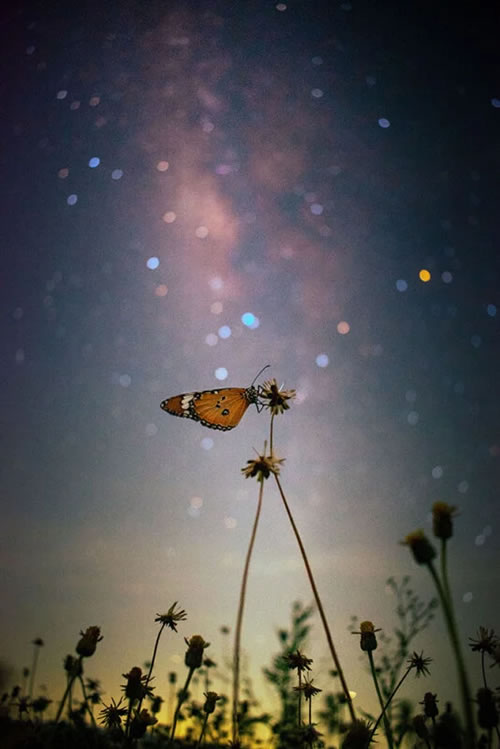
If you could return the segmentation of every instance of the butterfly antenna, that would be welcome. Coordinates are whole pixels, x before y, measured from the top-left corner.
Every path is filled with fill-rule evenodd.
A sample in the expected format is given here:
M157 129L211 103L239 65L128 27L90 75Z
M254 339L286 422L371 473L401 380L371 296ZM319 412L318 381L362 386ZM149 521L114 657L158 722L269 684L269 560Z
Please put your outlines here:
M268 364L263 367L254 378L252 382L250 387L252 387L253 386L255 382L265 369L269 368L272 365Z

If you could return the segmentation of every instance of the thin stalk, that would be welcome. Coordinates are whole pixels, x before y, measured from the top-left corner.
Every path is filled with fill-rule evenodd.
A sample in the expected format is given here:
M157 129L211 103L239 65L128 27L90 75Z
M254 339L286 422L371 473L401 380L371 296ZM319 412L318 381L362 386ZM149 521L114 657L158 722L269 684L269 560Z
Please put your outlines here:
M472 699L459 639L451 600L449 600L446 591L447 583L442 585L433 563L432 560L428 562L428 567L437 589L443 610L445 621L452 646L454 651L458 674L461 691L462 702L466 723L467 749L473 749L475 738L475 732L474 719L472 709Z
M312 698L310 698L309 701L309 708L308 713L309 725L313 724L312 723Z
M165 622L162 622L161 626L156 639L154 647L151 661L147 677L145 683L143 693L138 705L137 712L140 713L141 708L144 697L146 693L147 688L150 681L153 669L158 647L160 638L162 633L165 626Z
M301 711L301 701L302 687L301 670L299 667L298 672L298 688L299 686L298 693L298 724L299 728L302 724Z
M271 417L270 426L270 453L272 456L273 450L273 436L274 416L274 412Z
M484 687L488 689L487 682L485 668L485 652L483 649L481 652L481 664L482 672Z
M331 655L335 665L343 689L352 722L356 719L351 697L346 682L333 642L328 623L323 608L322 604L302 541L286 499L278 477L274 473L274 477L298 544L303 559L307 574L324 629Z
M31 702L33 692L34 682L37 665L38 657L40 646L35 644L34 646L34 650L32 667L30 676L29 691L29 698Z
M264 481L261 479L260 484L257 508L251 535L246 557L241 585L236 627L235 634L233 661L233 701L232 724L232 740L234 745L238 740L239 731L238 718L239 686L241 633L249 568L262 506Z
M372 650L367 651L369 659L372 676L379 701L382 713L384 723L384 727L389 749L394 749L394 746L391 728L386 713L386 709L380 689L376 672Z
M130 698L129 699L128 709L125 728L125 736L128 737L129 735L130 720L131 720L132 711L134 699Z
M378 718L372 730L371 739L373 739L375 733L378 726L390 704L395 695L410 672L411 671L411 667L406 670L406 671L397 684L391 693L384 706L381 713Z
M202 740L205 733L206 728L209 715L210 714L206 713L205 716L201 732L197 743L195 749L199 749L201 745Z
M193 666L189 670L187 678L184 687L181 692L179 696L176 708L174 715L172 727L170 737L170 742L173 744L178 717L181 707L186 698L189 685L190 682L195 669Z
M88 698L86 690L82 676L79 674L78 676L81 686L86 707L91 719L91 721L94 727L97 728L95 718L89 704Z
M441 571L441 578L443 585L443 589L448 601L450 608L452 605L452 599L449 585L449 581L447 567L448 567L447 558L447 539L441 539L441 551L440 555Z
M75 673L70 676L69 675L65 691L57 712L55 719L56 724L60 718L65 704L67 699L70 694L72 687L74 681L78 673ZM81 657L80 655L78 666L75 666L75 671L80 671L81 667Z

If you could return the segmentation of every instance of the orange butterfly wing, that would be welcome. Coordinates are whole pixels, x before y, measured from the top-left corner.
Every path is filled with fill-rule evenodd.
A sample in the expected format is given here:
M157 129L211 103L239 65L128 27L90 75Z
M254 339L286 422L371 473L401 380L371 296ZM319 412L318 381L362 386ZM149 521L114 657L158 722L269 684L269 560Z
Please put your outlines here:
M180 417L189 418L199 422L206 427L226 431L236 427L250 404L256 401L255 388L223 388L211 390L189 393L171 397L161 403L161 408L169 413Z

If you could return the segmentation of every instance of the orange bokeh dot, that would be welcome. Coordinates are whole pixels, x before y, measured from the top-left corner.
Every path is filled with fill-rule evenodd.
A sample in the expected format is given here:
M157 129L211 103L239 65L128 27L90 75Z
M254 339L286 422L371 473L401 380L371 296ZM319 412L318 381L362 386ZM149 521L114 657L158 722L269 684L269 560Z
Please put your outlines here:
M421 269L419 273L419 277L422 282L426 282L430 281L431 277L431 276L430 272L426 269Z
M350 325L345 321L340 321L337 326L337 330L339 334L344 335L348 334L350 331Z
M156 296L160 297L164 297L167 295L168 289L166 285L162 284L161 284L156 287L155 292Z

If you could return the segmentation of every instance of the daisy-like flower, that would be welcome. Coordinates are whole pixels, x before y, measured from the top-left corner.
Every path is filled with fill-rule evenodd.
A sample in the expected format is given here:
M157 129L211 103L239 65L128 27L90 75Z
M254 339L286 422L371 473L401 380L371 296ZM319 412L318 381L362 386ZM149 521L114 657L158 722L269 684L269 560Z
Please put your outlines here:
M129 673L123 674L123 677L127 679L127 684L121 685L126 697L130 700L136 701L134 700L142 701L145 696L152 697L154 688L149 685L147 675L143 675L141 667L133 667Z
M127 714L128 711L126 706L121 707L122 697L117 704L112 697L110 705L105 705L103 709L100 712L100 722L110 729L115 728L119 728L121 725L121 718Z
M421 675L425 676L430 675L430 670L429 672L428 665L432 662L432 658L427 658L423 656L423 651L419 654L414 651L412 655L407 659L408 669L415 669L415 676L418 677Z
M361 635L360 644L361 649L366 652L375 650L378 645L375 632L380 631L380 628L375 628L371 621L364 621L360 623L360 632L353 632L351 633Z
M309 671L311 670L310 665L313 661L313 659L308 658L302 653L297 649L296 652L292 652L284 656L283 657L287 664L290 669L297 669L298 672L301 672L305 670Z
M187 615L185 611L181 609L175 611L175 607L177 606L177 601L173 603L173 604L165 614L157 614L154 622L160 622L162 625L170 627L173 631L177 632L177 623L181 621L185 621L187 619Z
M247 462L247 466L241 469L242 472L246 478L257 477L258 482L262 482L272 474L279 476L281 465L285 459L277 458L272 452L270 455L258 454L256 459L248 460Z
M91 657L95 652L97 643L101 641L103 638L100 633L101 631L99 626L90 626L84 632L80 631L81 638L76 647L76 652L83 657Z
M405 536L407 537L401 543L410 547L415 560L419 564L427 564L433 560L436 556L436 551L427 538L422 530L417 530Z
M449 539L453 534L453 525L452 521L457 513L457 508L444 502L435 502L432 508L433 530L435 536L443 540Z
M272 415L278 415L290 408L288 401L292 399L296 396L296 392L294 389L286 390L279 387L275 378L264 382L260 389L260 398L262 401L264 406L270 410Z
M495 647L499 645L500 643L493 629L489 630L481 626L480 626L477 633L477 639L475 640L469 636L470 646L473 652L484 652L493 655L495 651Z
M313 680L309 680L305 679L303 683L299 686L294 687L294 691L299 691L303 693L306 700L310 700L322 691L322 689L318 688L313 685Z

